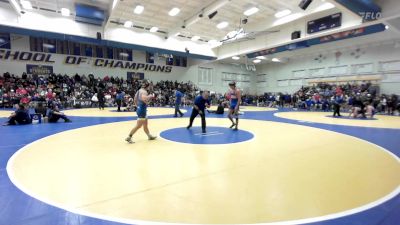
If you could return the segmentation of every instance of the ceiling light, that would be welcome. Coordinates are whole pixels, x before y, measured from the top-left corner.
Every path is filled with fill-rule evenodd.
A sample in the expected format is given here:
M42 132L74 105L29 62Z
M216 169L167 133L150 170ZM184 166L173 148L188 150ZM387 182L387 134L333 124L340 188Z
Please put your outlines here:
M288 23L300 18L304 16L303 15L302 13L294 13L276 20L273 22L273 26L276 26Z
M262 61L260 59L257 59L253 60L253 63L260 63Z
M219 42L216 40L209 40L208 43L212 45L216 44Z
M119 55L123 57L128 57L130 55L127 53L123 52L122 51Z
M124 24L124 27L128 28L132 27L133 23L134 22L128 21L127 20Z
M158 31L158 27L151 27L150 30L150 32L154 32L153 33Z
M218 22L217 27L218 29L222 29L226 28L229 24L228 22L224 21L219 23Z
M134 10L134 13L137 14L141 14L144 10L144 6L140 5L137 5Z
M190 39L193 41L196 41L200 39L200 37L198 36L194 36Z
M18 12L18 13L22 11L19 4L15 1L17 0L10 0L10 1L15 8Z
M235 37L238 33L238 31L231 31L226 35L228 38L232 38Z
M262 59L263 60L267 58L264 56L257 56L256 58L261 60Z
M51 44L43 43L43 45L41 45L45 48L53 49L55 46Z
M32 5L30 1L25 0L21 0L21 4L24 9L28 9L28 10L32 9Z
M62 16L70 16L70 10L67 8L61 8L61 12Z
M244 15L249 16L254 14L258 12L259 10L260 9L256 7L252 7L250 8L245 11L244 10Z
M335 5L329 2L327 2L323 4L316 8L315 8L313 12L317 12L324 11L330 9L335 8Z
M118 1L119 0L113 0L112 7L112 9L114 9Z
M235 60L239 60L241 58L238 56L233 56L232 59Z
M176 16L178 13L179 15L180 9L175 7L171 9L168 14L171 16Z
M217 47L223 44L222 43L222 42L215 40L210 40L208 41L209 45L211 45L212 48Z
M291 10L286 9L281 11L280 11L275 14L276 19L277 18L280 18L288 15L291 14Z
M274 58L270 61L276 62L280 62L280 59L276 58Z

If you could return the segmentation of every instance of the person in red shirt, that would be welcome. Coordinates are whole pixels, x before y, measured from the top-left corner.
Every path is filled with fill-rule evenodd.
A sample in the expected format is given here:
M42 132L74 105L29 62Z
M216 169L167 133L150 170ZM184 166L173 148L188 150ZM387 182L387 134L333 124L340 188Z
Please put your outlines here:
M46 98L49 100L53 100L54 98L54 97L53 93L51 89L49 89L46 95Z
M24 87L20 86L16 89L16 94L19 95L23 95L23 93L22 93L24 89L22 88Z
M339 96L343 94L343 93L342 89L338 86L337 88L336 86L336 95L340 95Z
M20 102L21 104L25 104L25 105L29 104L30 100L30 98L25 95L21 98Z

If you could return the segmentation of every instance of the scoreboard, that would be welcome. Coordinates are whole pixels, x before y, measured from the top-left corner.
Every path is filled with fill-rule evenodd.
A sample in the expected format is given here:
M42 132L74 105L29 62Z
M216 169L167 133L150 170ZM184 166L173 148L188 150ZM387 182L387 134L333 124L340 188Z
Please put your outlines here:
M336 28L341 26L342 22L342 13L337 13L332 15L321 18L307 22L307 30L308 34L310 34L326 30Z

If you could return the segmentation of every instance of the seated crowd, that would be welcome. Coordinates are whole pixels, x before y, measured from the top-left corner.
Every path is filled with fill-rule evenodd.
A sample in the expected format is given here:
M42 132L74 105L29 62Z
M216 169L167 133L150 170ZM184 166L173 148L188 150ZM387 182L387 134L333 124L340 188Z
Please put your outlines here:
M81 107L86 102L89 107L98 106L101 110L106 106L118 106L118 111L121 111L121 107L125 107L124 111L136 111L133 102L134 95L140 86L140 80L127 80L119 77L107 76L103 78L96 78L91 73L87 76L75 74L74 76L52 74L48 76L31 75L24 73L20 76L4 72L0 77L0 107L8 108L15 107L16 111L9 118L8 125L19 124L31 124L29 109L34 109L35 113L48 118L48 122L55 122L61 119L70 122L68 118L60 112L59 108ZM379 88L371 83L337 85L325 83L320 83L316 85L303 87L293 94L271 93L257 96L243 93L242 98L242 104L272 107L288 107L307 110L335 111L334 116L340 116L340 108L349 112L351 117L361 117L372 116L377 113L386 113L392 115L400 110L400 103L397 95L378 95ZM154 86L152 91L156 96L155 100L151 102L149 106L173 106L175 102L175 91L178 90L185 95L182 105L190 105L195 97L199 90L192 82L160 81L150 85ZM219 106L218 113L223 113L222 109L227 107L227 101L224 94L212 93L210 97L212 103Z
M378 94L379 90L378 86L369 83L353 84L348 83L343 85L339 85L324 83L320 83L316 85L303 87L293 94L274 93L266 93L262 96L243 96L244 102L248 102L249 99L254 102L259 106L278 107L288 107L306 110L313 110L330 111L335 110L339 111L341 107L344 112L349 112L351 117L361 117L372 116L377 113L392 115L400 111L400 104L399 97L396 95Z
M90 102L90 106L96 105L102 110L106 106L112 106L117 105L119 111L121 106L126 106L125 110L134 111L133 100L134 94L140 87L140 80L127 80L119 77L107 76L103 78L96 78L91 73L88 76L75 74L74 76L52 74L48 76L41 76L23 73L20 77L7 72L0 76L0 107L6 108L10 108L14 107L18 110L22 110L28 114L30 108L34 108L36 112L44 117L59 114L59 108L81 107L86 102ZM183 104L190 104L195 95L198 90L193 83L189 82L165 81L160 81L151 85L156 96L155 100L151 102L150 106L165 106L174 104L174 92L178 89L185 94L185 100ZM10 120L8 124L14 124ZM62 114L60 118L64 119Z

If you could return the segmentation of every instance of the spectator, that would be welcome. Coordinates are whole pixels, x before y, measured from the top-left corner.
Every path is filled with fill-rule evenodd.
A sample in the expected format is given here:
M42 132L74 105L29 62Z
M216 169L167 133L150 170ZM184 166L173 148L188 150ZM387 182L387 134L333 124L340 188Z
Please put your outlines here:
M22 125L31 124L32 122L31 117L30 119L29 111L24 108L26 107L22 104L16 104L15 106L16 110L17 111L13 112L9 118L8 122L4 124L4 126L11 125Z
M49 111L48 118L48 122L50 123L54 123L58 122L59 119L63 119L66 123L72 122L66 115L59 110L58 105L54 104L56 105L53 105L51 110Z
M372 119L375 113L375 109L372 104L373 103L366 103L366 106L365 111L367 112L364 114Z
M177 117L178 112L179 113L181 118L184 114L180 111L180 106L182 102L182 99L184 95L182 92L177 89L175 91L175 110L174 117Z
M93 105L97 105L99 101L97 95L97 93L96 93L92 96L91 101L91 107L93 107Z
M116 101L118 109L116 110L119 112L122 110L120 109L123 102L123 101L125 94L125 93L120 90L118 90L116 96Z
M341 95L337 94L336 94L336 98L335 96L333 104L334 110L333 116L336 117L336 115L340 117L341 117L340 112L340 108L343 101L343 99ZM335 92L337 93L339 92Z
M104 110L105 104L105 97L104 93L102 89L99 89L97 95L98 100L99 104L99 108L100 110Z
M45 107L44 106L42 102L39 102L35 108L35 112L36 114L40 114L44 117L46 117L47 112L47 108Z
M224 114L225 105L223 101L219 101L217 108L217 110L208 110L207 109L208 113L212 113L222 115Z

